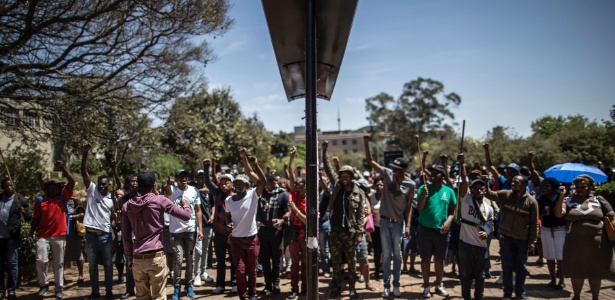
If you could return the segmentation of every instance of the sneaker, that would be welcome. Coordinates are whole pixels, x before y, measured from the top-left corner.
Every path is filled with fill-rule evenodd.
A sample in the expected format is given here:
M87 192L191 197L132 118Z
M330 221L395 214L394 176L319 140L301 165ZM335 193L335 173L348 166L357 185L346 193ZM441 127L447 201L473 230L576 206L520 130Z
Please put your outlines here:
M190 285L186 287L187 296L190 298L194 298L196 296L194 291L193 286Z
M349 294L349 298L352 299L358 299L358 292L357 294L356 290L352 289L353 290L350 290Z
M362 275L361 275L358 280L358 282L362 283L365 282L364 276Z
M293 292L295 291L291 292L286 298L287 299L294 299L298 297L298 296L297 292Z
M273 290L273 294L275 295L279 295L281 292L281 290L278 284L275 284Z
M196 276L194 279L193 284L194 286L199 287L202 285L201 279L200 276Z
M435 290L435 293L441 296L446 297L449 295L446 291L443 284L442 283L438 285Z
M400 287L394 287L393 291L393 295L396 297L401 297L402 293L400 290Z
M271 290L268 288L266 288L261 291L261 295L265 296L269 296L271 294Z
M135 293L133 292L127 292L121 296L120 299L127 299L135 296Z
M174 290L174 292L172 296L172 300L179 300L180 298L180 287L175 287Z
M224 288L223 288L219 286L218 286L211 292L214 294L220 294L224 292Z
M495 283L501 285L503 284L503 278L501 275L496 281Z
M213 282L214 280L213 278L209 276L205 271L201 276L202 281L207 282Z
M44 296L44 295L48 290L48 286L41 286L38 292L39 297L40 296Z
M56 300L57 299L62 299L63 297L63 292L61 291L59 291L55 293Z
M237 286L232 286L231 291L231 293L237 293L238 291Z
M382 293L381 296L382 294L382 298L388 298L390 294L390 289L386 288L385 288Z
M431 298L432 294L431 296L430 288L429 287L425 287L424 290L423 295L422 293L422 298L427 299L427 298Z

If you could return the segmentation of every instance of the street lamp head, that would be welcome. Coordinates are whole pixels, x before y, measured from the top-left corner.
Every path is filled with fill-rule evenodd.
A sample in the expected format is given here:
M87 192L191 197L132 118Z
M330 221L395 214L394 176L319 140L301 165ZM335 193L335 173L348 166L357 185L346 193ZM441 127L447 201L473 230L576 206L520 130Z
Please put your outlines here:
M288 101L306 97L305 67L306 59L306 0L301 1L273 0L262 0L263 7L282 80ZM330 100L339 72L346 47L358 1L359 0L315 1L317 48L317 87L316 96L323 99Z

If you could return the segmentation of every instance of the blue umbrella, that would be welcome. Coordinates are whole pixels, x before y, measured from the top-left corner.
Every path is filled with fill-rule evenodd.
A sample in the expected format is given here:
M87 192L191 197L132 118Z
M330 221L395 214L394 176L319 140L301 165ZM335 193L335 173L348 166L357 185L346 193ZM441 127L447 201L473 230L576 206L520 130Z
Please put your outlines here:
M575 178L580 175L584 174L588 175L593 178L595 182L606 182L607 178L606 174L598 168L593 166L577 163L565 163L563 164L559 164L551 167L544 172L545 177L551 177L556 179L561 182L570 183Z

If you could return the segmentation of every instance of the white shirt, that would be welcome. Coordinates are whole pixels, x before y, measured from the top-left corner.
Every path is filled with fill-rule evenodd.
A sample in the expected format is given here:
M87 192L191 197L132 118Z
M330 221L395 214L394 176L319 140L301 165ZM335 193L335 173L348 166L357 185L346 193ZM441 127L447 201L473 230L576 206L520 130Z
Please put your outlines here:
M232 236L237 237L248 237L257 234L256 214L259 196L256 192L256 188L246 191L246 196L239 200L235 201L231 198L234 196L229 196L225 201L225 208L227 213L230 213L233 223L233 227Z
M195 207L201 204L199 191L194 187L188 185L185 191L180 190L177 186L173 185L171 187L172 191L172 195L170 198L175 204L179 206L182 198L187 200L191 208L191 216L188 221L184 221L178 218L169 215L170 218L169 223L169 233L176 233L193 232L197 231L196 226L196 220Z
M493 207L484 202L479 204L480 211L477 211L472 196L469 192L461 201L461 218L468 221L480 224L483 223L479 215L481 212L486 216L486 220L493 220L494 214ZM477 227L461 222L460 239L466 243L476 246L486 248L487 246L487 241L479 238L479 230Z
M83 225L87 228L103 231L108 233L111 232L111 214L113 210L113 201L110 193L104 196L97 190L97 185L91 182L87 189L87 202L86 209L83 221Z

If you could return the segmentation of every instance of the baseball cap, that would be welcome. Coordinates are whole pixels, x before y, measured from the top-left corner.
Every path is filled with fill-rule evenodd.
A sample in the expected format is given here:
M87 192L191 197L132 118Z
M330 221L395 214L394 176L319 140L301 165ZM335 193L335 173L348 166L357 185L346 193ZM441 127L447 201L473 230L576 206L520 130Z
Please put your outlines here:
M237 181L241 181L245 184L249 185L250 184L249 177L247 175L243 174L238 174L240 175L237 175L233 181L233 182Z
M475 185L478 184L482 184L486 186L485 182L479 179L475 179L477 180L472 181L470 185L470 189L471 188Z
M390 167L398 169L406 169L408 166L408 162L402 158L396 158L394 161L389 164Z
M518 164L514 163L510 163L507 167L506 165L506 169L512 169L516 171L518 173L520 173L521 168L520 167Z
M338 174L344 172L350 172L353 176L354 174L354 168L352 166L348 165L345 165L341 167L340 166L340 170L339 168Z
M434 165L428 170L432 171L436 171L442 174L443 175L447 174L446 173L446 169L441 165Z
M55 179L50 179L44 183L44 186L57 185L61 185L61 186L65 185L65 182Z
M180 169L175 172L175 177L177 177L183 174L188 175L189 175L189 172L183 169Z
M497 170L501 169L505 169L506 167L506 165L505 164L502 164L498 165L496 169L499 169Z
M137 176L137 182L139 187L149 187L154 186L154 185L156 181L156 175L153 171L149 170L147 170L140 172Z
M204 174L205 173L204 170L200 169L196 172L197 176L201 174Z
M219 176L218 180L227 179L231 181L231 183L234 179L232 175L230 174L221 174L223 175Z

